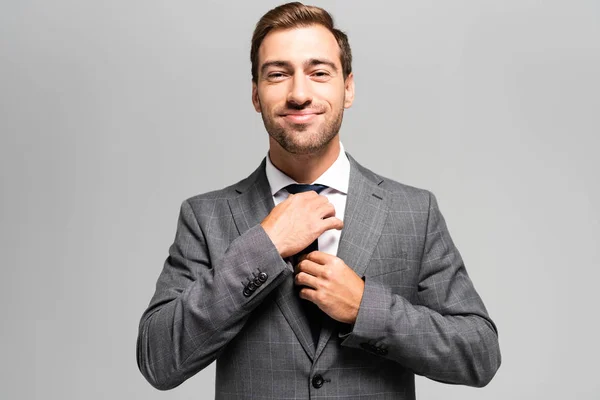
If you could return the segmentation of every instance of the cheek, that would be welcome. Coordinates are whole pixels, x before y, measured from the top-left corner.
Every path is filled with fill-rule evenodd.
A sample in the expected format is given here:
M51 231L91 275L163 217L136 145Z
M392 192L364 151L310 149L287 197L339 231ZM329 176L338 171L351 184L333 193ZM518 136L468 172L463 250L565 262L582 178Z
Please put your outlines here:
M324 85L314 90L317 97L325 101L330 104L331 108L335 110L342 107L344 103L345 97L345 92L343 87L339 87L336 85Z
M264 89L258 92L259 101L262 107L266 111L272 111L279 106L285 106L286 98L286 93L285 88L278 86L276 87L269 87L268 89Z

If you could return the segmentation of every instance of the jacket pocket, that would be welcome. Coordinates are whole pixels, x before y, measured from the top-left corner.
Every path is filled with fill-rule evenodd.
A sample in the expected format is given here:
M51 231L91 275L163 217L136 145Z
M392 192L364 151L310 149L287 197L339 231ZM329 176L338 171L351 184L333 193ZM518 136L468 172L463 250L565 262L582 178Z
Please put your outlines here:
M375 277L393 273L403 272L412 269L409 261L402 257L396 257L394 258L377 258L371 260L368 267L365 272L365 277Z

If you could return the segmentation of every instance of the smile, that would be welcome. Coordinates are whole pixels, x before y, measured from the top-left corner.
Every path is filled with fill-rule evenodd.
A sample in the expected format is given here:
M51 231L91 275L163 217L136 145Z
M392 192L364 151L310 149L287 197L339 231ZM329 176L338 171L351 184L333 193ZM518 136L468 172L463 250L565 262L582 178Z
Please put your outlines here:
M318 114L316 113L307 113L305 114L289 114L283 115L283 118L290 122L297 123L304 123L309 122L316 118Z

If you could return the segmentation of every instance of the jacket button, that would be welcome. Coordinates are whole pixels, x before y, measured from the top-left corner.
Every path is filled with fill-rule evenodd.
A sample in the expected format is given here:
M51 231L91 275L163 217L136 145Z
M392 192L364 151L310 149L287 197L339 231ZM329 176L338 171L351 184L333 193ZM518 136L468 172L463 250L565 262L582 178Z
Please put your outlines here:
M255 282L250 281L247 286L248 289L252 292L256 290L257 288L257 286L253 283Z
M243 291L243 295L246 297L250 297L251 296L253 292L248 289L250 288L246 287Z
M319 374L318 374L313 377L312 382L313 387L319 389L317 388L321 388L323 385L324 381L323 377Z
M258 287L262 285L264 283L260 281L258 277L256 277L253 281L254 284Z
M268 276L265 272L262 272L258 275L258 279L263 283L267 281Z

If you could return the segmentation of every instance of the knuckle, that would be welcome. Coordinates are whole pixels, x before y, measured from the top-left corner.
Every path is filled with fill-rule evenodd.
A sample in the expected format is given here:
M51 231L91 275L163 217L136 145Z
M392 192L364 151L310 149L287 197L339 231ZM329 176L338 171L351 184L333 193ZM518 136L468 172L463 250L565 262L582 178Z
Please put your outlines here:
M320 207L327 203L328 200L322 196L317 195L317 197L311 200L314 202L312 203L315 208Z
M302 298L304 299L311 300L311 296L308 288L302 288L300 292Z
M318 303L323 304L324 304L326 300L326 296L321 292L317 292L315 296L315 299Z
M313 224L311 231L312 236L316 238L321 235L321 234L324 230L320 222L317 222Z

